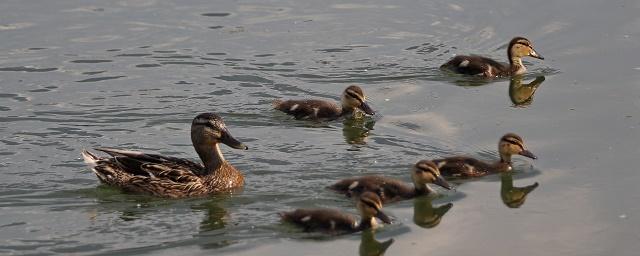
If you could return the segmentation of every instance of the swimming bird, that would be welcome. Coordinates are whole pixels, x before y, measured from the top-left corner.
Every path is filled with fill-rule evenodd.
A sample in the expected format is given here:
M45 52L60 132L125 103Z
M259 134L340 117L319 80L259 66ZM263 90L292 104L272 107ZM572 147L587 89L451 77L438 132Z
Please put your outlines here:
M512 169L511 156L517 154L533 159L537 159L537 157L525 147L523 139L519 136L513 133L507 133L499 139L498 147L498 151L500 155L500 160L494 163L488 163L471 157L461 156L457 156L433 160L433 161L438 167L443 176L468 177L474 177L483 176L491 173L495 173L509 171Z
M313 99L303 100L275 100L272 105L276 109L293 116L297 119L324 120L333 120L342 117L352 115L360 110L369 115L374 115L375 113L367 103L365 95L362 89L358 85L353 85L346 88L342 94L341 99L341 106L338 106L335 102L324 100Z
M243 174L225 160L219 148L219 143L223 143L233 148L245 150L249 148L231 136L221 116L211 113L198 114L193 120L191 127L191 138L193 145L203 164L193 162L187 159L112 148L94 148L110 155L110 157L100 157L86 150L82 152L84 160L91 168L101 182L130 192L148 194L161 197L176 198L204 196L209 194L227 192L244 185L244 179Z
M402 200L410 199L422 195L429 194L435 192L427 184L432 183L449 190L453 188L442 176L438 168L433 162L426 160L421 160L414 165L411 169L411 174L413 186L396 179L376 175L366 176L344 179L328 187L329 189L342 194L349 195L357 195L366 191L375 192L379 194L385 204Z
M523 74L526 72L526 68L522 62L522 57L528 56L543 60L544 58L535 51L531 42L527 39L523 37L515 37L508 44L507 51L509 63L501 63L490 58L474 55L459 55L454 57L440 67L442 69L453 71L453 72L468 75L474 75L486 77L507 77L507 76Z
M379 196L372 192L367 192L362 194L357 198L356 205L361 217L360 223L354 216L335 209L320 208L310 209L297 209L293 211L279 213L283 221L302 227L305 232L321 232L333 234L340 234L357 232L371 228L375 229L378 225L374 217L378 218L385 223L390 224L391 220L382 210L382 202Z

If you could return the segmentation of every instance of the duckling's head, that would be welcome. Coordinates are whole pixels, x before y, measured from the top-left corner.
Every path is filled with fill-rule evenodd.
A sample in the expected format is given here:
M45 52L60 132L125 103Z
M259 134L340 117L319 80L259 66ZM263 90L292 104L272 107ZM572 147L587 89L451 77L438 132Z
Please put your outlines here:
M358 85L353 85L346 88L342 94L341 99L342 107L343 111L352 112L356 109L360 109L365 113L369 115L374 115L375 113L366 102L366 98L364 92Z
M519 136L513 133L507 133L500 139L499 144L499 151L501 158L502 162L510 162L511 158L511 155L517 154L533 159L538 159L533 153L526 149L523 139Z
M535 51L531 42L527 39L523 37L514 37L510 42L508 47L508 51L509 59L512 60L512 58L520 58L526 56L537 58L543 60L544 58Z
M233 148L240 149L249 149L244 144L237 140L229 133L223 120L221 117L213 113L202 113L195 117L192 122L191 131L191 139L194 146L200 146L209 147L218 143L223 143Z
M362 216L363 224L368 225L375 226L375 221L372 219L375 217L379 219L385 223L390 224L391 220L382 210L382 201L376 193L367 191L361 194L358 199L356 206Z
M436 164L431 161L427 160L421 160L414 165L411 171L412 181L413 179L415 187L425 186L425 184L432 183L440 186L449 190L453 188L442 176Z

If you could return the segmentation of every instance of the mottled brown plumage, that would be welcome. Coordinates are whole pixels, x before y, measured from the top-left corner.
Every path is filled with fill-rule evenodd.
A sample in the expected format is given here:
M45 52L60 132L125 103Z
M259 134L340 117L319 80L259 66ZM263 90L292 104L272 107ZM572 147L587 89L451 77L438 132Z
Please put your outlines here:
M362 89L358 86L352 85L345 89L341 98L341 106L338 106L335 102L324 100L311 99L305 100L277 100L273 101L273 107L276 109L293 116L297 119L320 120L333 120L345 116L350 115L358 109L369 115L373 115L375 113L366 102L366 98Z
M344 179L328 187L331 190L348 196L357 195L367 191L377 193L381 198L385 204L402 200L410 199L422 195L430 194L433 190L427 185L430 183L438 185L447 189L452 188L441 175L437 167L433 162L426 160L421 160L414 165L411 169L411 174L413 186L402 181L392 178L374 175Z
M467 75L474 75L486 77L506 77L508 76L522 74L526 72L526 68L522 62L521 57L528 56L540 59L545 59L537 53L528 39L521 37L515 37L510 42L507 49L509 63L502 63L489 58L475 55L459 55L454 57L439 68Z
M471 157L461 156L457 156L433 160L434 163L439 167L440 171L444 176L463 177L478 177L493 173L503 172L511 170L511 157L513 154L517 154L534 159L538 158L534 154L527 150L521 137L513 133L508 133L501 138L498 145L498 149L500 156L500 160L494 163L489 163L481 161Z
M358 223L356 218L352 215L344 213L338 210L334 209L315 208L309 209L297 209L293 211L279 213L283 221L302 227L305 232L323 232L333 234L339 234L356 232L370 228L376 228L377 224L374 217L378 218L386 223L391 223L391 219L381 211L382 205L381 199L375 193L367 192L360 195L357 199L356 206L361 216L361 221Z
M130 192L148 194L161 197L176 198L204 196L209 194L227 192L242 186L245 182L242 174L224 159L218 145L220 142L238 149L246 149L248 148L231 136L220 117L211 113L205 113L197 116L192 122L191 135L193 145L204 164L195 163L190 160L140 152L108 148L95 148L110 155L110 157L100 157L86 150L82 152L85 161L92 169L101 182Z

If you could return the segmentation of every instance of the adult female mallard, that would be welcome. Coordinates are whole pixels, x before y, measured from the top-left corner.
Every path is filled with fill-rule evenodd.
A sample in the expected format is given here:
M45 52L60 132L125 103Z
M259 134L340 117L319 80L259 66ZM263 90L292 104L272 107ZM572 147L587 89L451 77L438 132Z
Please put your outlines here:
M525 74L526 68L522 62L522 57L528 56L543 60L544 58L535 51L532 44L528 39L521 37L514 37L509 43L507 50L509 62L508 64L499 62L489 58L475 55L459 55L454 57L440 67L440 68L467 75L474 75L486 77L507 77L513 75Z
M244 185L244 178L242 173L235 168L224 159L219 147L219 143L223 143L233 148L247 150L249 148L231 136L221 117L212 113L204 113L194 117L191 128L191 138L193 145L203 164L196 163L186 159L111 148L95 148L110 155L112 157L100 157L84 149L82 153L85 162L89 165L100 181L109 185L117 187L130 192L148 194L161 197L176 198L204 196L215 193L227 192Z

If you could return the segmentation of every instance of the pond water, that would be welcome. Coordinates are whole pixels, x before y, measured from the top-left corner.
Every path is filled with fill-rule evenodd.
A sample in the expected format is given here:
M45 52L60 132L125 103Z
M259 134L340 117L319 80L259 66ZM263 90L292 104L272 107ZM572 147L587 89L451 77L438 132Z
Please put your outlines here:
M636 255L640 248L640 176L636 162L640 154L640 63L640 2L631 0L613 1L407 1L167 1L145 0L119 1L29 1L5 0L0 5L0 254L124 254L345 255L386 253L390 255ZM330 238L309 237L279 223L277 212L301 207L320 206L355 212L351 202L322 188L341 178L367 174L381 174L409 180L408 169L415 161L462 153L490 160L497 159L496 145L500 136L508 132L520 133L538 161L516 157L514 174L455 182L457 191L442 191L437 199L422 198L385 206L385 211L397 221L376 231ZM223 116L232 134L251 148L242 152L223 146L226 158L246 175L246 186L242 192L204 199L168 200L127 194L100 184L80 158L80 149L101 146L129 148L196 159L189 137L190 120L200 112L215 112ZM545 60L525 59L530 72L521 80L477 81L442 73L437 67L455 54L478 53L505 60L505 43L518 34L528 37ZM281 98L338 98L342 90L350 84L361 84L378 115L372 118L319 123L296 121L271 109L270 101ZM519 200L527 189L526 201Z

